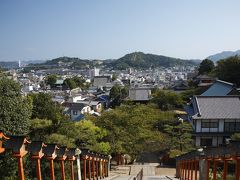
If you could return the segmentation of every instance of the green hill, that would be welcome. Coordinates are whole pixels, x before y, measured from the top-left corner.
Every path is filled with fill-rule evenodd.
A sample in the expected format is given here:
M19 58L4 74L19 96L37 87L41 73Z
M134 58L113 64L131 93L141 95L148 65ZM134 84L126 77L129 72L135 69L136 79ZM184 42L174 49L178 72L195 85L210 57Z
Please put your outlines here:
M145 54L141 52L135 52L126 55L118 59L114 60L95 60L81 59L73 57L61 57L53 59L41 64L30 64L29 67L34 68L32 67L45 68L49 68L49 67L53 68L64 67L74 69L80 69L98 67L104 66L105 67L122 70L128 68L147 69L151 67L171 67L177 65L194 65L198 64L198 62L193 60L186 60L169 57L165 56L149 54Z
M112 62L105 63L106 66L111 67L115 69L125 69L130 67L134 68L145 69L152 67L171 67L177 65L195 65L197 64L196 61L186 60L175 58L165 56L150 54L145 54L141 52L135 52L126 55L116 60L110 61Z

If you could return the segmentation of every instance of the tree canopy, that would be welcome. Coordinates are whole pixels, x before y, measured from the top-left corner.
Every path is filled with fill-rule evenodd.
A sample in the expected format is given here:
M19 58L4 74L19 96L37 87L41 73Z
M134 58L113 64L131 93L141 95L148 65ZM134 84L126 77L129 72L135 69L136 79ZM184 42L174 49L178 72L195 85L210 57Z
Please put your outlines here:
M198 71L199 75L200 73L201 75L210 73L214 68L214 62L208 59L204 59L206 60L203 60L200 64Z
M192 133L192 125L186 122L179 122L177 123L172 125L166 124L164 127L164 132L168 134L169 138L168 137L169 142L166 144L169 144L170 148L170 157L174 157L185 153L190 151L194 149L194 145L191 133Z
M6 134L25 135L29 132L28 131L30 124L29 120L30 120L32 109L31 103L30 99L22 97L20 89L20 85L16 82L5 77L1 77L0 80L0 127Z
M45 82L48 86L49 84L51 88L54 87L55 84L57 80L57 75L53 74L49 75L45 78Z
M3 76L3 77L0 78L0 128L5 134L10 135L27 135L29 132L30 124L31 110L32 112L31 102L28 98L22 97L21 93L20 92L20 86L18 83ZM13 158L9 158L9 153L7 152L4 156L0 155L0 177L1 179L5 179L10 178L17 173L17 165Z
M240 57L238 56L234 56L223 60L221 60L217 62L216 71L216 75L219 79L230 82L234 83L238 86L240 86Z
M158 150L162 148L165 140L164 134L159 131L158 126L158 122L162 120L164 121L166 117L165 113L157 109L153 106L149 105L141 105L139 104L135 105L122 105L109 112L105 112L99 117L92 120L98 126L107 130L107 136L105 137L105 141L109 142L111 147L111 152L118 153L127 153L134 156L144 151L151 151ZM173 113L169 113L169 119L174 119Z
M169 110L182 107L184 101L183 100L181 95L170 91L164 90L156 90L154 94L153 95L152 102L158 105L159 108L163 110Z

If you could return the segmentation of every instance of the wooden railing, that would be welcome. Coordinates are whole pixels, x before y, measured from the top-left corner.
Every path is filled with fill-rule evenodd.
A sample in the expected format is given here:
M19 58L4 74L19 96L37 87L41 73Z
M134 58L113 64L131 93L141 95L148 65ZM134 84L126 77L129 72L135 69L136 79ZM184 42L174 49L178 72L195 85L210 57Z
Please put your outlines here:
M54 163L56 161L60 162L61 168L61 173L62 179L66 179L65 175L65 171L64 162L68 160L70 164L71 180L74 180L74 161L77 161L77 180L81 180L81 173L84 180L88 179L91 180L103 178L108 176L109 170L110 156L92 152L87 149L72 148L68 148L64 146L59 148L57 144L46 144L41 141L32 141L28 140L25 136L12 136L6 137L2 131L0 131L0 156L5 155L4 152L9 151L11 152L11 156L16 158L18 163L18 180L25 180L24 173L24 168L23 159L26 154L29 154L30 160L35 161L36 165L36 176L37 180L42 180L41 169L41 159L44 158L48 160L50 164L50 175L51 180L55 180ZM80 160L83 161L83 167L81 172L80 164Z
M228 173L229 169L228 167L229 163L235 164L233 169L234 173L235 179L239 180L240 178L240 141L232 141L227 145L217 147L203 148L202 148L198 150L187 153L176 158L176 176L182 180L190 180L194 179L195 180L200 179L209 180L211 175L213 180L217 180L217 170L219 166L223 167L221 174L223 180L227 180ZM210 176L210 172L212 173Z

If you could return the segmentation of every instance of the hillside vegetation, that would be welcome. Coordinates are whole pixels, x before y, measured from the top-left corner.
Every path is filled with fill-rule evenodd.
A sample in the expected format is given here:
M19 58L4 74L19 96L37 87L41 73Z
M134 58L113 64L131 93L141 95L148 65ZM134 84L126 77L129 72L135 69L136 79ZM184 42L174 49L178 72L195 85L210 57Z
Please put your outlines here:
M113 67L115 69L125 69L130 67L134 68L138 68L145 69L152 67L169 67L177 65L196 65L196 62L194 61L186 60L175 58L159 55L149 54L145 54L141 52L135 52L126 55L118 59L107 64L109 67Z
M146 54L145 54L141 52L135 52L126 55L118 59L114 60L91 60L67 57L61 57L53 59L41 64L31 64L31 66L37 67L41 66L41 67L45 66L47 67L51 66L58 67L68 67L72 69L78 69L91 68L95 67L102 66L110 68L117 69L121 70L129 68L146 69L150 68L151 67L171 67L177 65L195 65L199 63L196 61L179 59L160 55Z

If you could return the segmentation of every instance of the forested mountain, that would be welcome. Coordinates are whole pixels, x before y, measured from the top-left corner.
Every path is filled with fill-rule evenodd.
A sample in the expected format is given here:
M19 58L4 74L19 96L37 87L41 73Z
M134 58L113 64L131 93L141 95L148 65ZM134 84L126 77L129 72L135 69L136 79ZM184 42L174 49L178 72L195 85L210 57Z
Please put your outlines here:
M232 56L237 56L235 55L240 56L240 50L236 50L238 51L224 51L220 53L215 54L207 57L206 59L209 59L215 62L216 62L222 59L225 59Z
M123 70L121 69L126 69L131 67L133 68L146 69L152 67L169 67L177 65L195 65L199 63L199 61L193 60L186 60L175 58L160 55L146 54L142 53L144 52L135 52L126 55L118 59L114 60L91 60L67 57L61 57L47 61L44 63L40 64L40 66L46 66L65 67L69 67L73 69L90 68L98 66L104 66L109 68L118 69ZM35 65L39 67L39 64Z
M115 69L125 69L131 67L135 68L139 68L146 69L152 67L169 67L177 65L196 65L197 63L196 61L179 59L180 58L175 58L159 55L149 54L145 54L142 52L135 52L126 55L116 60L112 61L106 65Z

